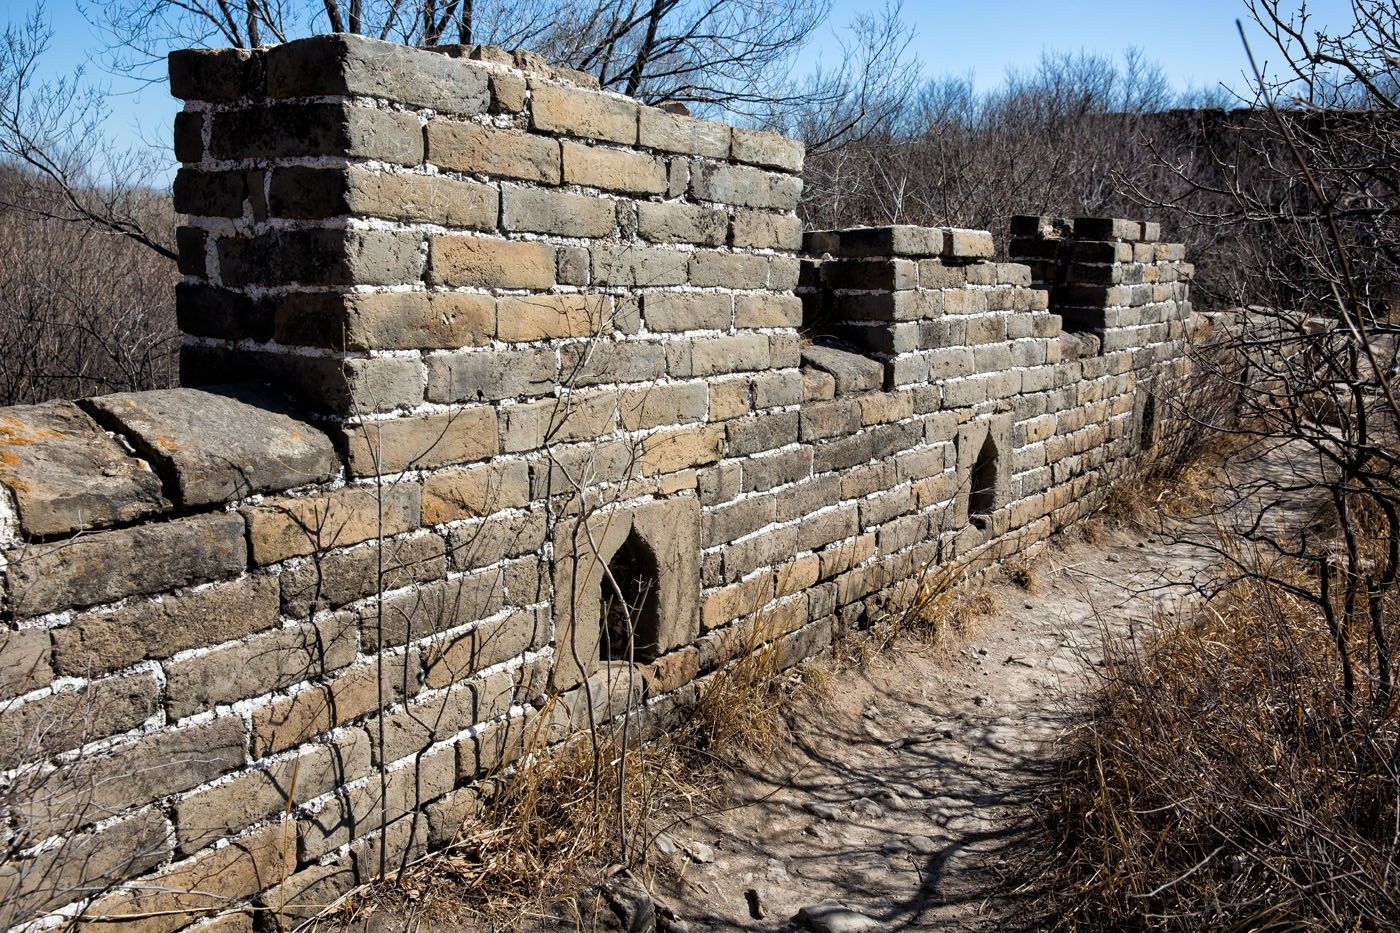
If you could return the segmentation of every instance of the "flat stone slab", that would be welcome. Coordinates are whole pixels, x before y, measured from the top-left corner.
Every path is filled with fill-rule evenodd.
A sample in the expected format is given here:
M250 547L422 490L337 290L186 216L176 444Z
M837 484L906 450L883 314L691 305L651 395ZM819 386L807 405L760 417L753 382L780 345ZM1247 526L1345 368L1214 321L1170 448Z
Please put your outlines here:
M330 439L321 430L290 413L281 402L240 386L208 391L186 388L108 395L83 401L96 417L112 429L125 435L141 454L151 460L182 507L205 506L327 481L339 473L341 464Z
M885 368L883 363L860 354L829 347L812 345L801 348L801 361L803 365L813 367L831 375L835 381L835 391L837 395L876 390L883 388Z
M64 400L41 404L0 409L0 482L11 491L18 507L20 531L31 536L50 536L127 523L171 506L163 494L161 481L145 462L130 453L75 404Z

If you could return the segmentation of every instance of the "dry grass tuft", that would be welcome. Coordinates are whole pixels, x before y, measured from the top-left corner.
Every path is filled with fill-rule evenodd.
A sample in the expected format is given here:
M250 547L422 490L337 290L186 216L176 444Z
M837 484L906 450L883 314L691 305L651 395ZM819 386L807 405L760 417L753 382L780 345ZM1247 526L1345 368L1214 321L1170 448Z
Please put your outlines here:
M1002 572L1007 581L1033 595L1041 593L1041 582L1035 563L1023 556L1018 555L1007 559L1001 563Z
M1047 799L1048 825L1059 847L1048 879L1049 903L1061 929L1394 929L1400 921L1400 806L1400 710L1371 696L1344 709L1335 652L1316 609L1279 584L1307 582L1295 568L1271 567L1277 582L1252 580L1238 583L1196 615L1171 626L1146 649L1118 651L1103 666L1096 707L1075 740L1058 785ZM1400 634L1393 605L1386 612L1393 637ZM1356 657L1365 655L1364 635L1357 634Z

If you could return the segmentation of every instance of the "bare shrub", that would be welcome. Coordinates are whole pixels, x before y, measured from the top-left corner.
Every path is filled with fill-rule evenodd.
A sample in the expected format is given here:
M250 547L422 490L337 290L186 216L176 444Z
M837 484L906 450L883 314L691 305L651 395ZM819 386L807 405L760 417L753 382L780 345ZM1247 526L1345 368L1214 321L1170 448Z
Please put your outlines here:
M177 274L171 262L136 242L93 225L4 206L22 198L32 205L42 198L53 205L61 196L30 173L0 167L0 341L7 349L0 357L0 404L9 405L116 392L169 387L177 382L179 337L172 294ZM152 223L173 227L174 216L167 197L150 191L143 208Z
M1150 645L1113 652L1099 671L1098 700L1060 775L1064 787L1048 795L1049 824L1059 848L1050 886L1060 928L1115 929L1298 928L1389 929L1400 914L1400 882L1396 878L1400 724L1395 708L1349 702L1335 674L1335 647L1315 607L1278 584L1307 585L1308 570L1285 561L1268 566L1268 576L1241 581L1196 614L1168 625ZM1389 606L1389 636L1400 634ZM1355 650L1366 639L1357 632Z

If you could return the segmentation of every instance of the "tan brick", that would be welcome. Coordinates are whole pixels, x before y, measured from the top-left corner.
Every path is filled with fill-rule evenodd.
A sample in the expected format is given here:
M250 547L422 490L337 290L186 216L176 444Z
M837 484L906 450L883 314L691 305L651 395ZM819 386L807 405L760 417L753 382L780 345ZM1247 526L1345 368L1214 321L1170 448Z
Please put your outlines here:
M380 498L374 488L358 487L339 490L320 496L285 499L243 510L248 526L248 537L253 562L262 565L334 547L344 547L377 537L380 533ZM390 536L418 528L420 515L420 492L418 484L399 481L387 486L382 491L383 535Z
M26 629L16 630L0 629L0 700L7 699L47 685L54 679L54 672L49 631L42 629Z
M692 255L689 266L689 279L691 284L701 287L717 287L741 289L760 289L768 286L769 264L768 257L708 250L699 250Z
M861 423L867 426L877 424L895 422L911 417L913 413L913 392L879 392L859 397Z
M572 237L605 237L613 232L616 220L614 202L597 197L543 189L534 189L505 186L502 193L502 222L505 230L541 233Z
M708 418L712 421L721 421L744 416L750 413L751 392L748 378L731 378L709 383L709 405Z
M168 729L146 735L103 752L88 754L59 768L39 793L19 807L26 831L34 838L70 833L82 827L199 785L244 767L246 756L246 733L241 716L222 716L186 729Z
M612 299L604 295L556 294L551 295L511 296L499 298L497 309L499 339L511 342L523 342L578 337L592 337L604 335L611 330Z
M642 440L640 463L643 474L650 476L675 472L718 461L721 457L724 439L723 425L703 425L649 435Z
M194 852L257 822L287 811L306 801L330 792L343 784L370 774L370 739L362 730L353 729L339 736L334 742L311 747L299 755L269 763L266 767L241 774L229 781L198 790L177 801L174 806L176 830L181 852Z
M768 339L762 335L742 334L730 336L708 337L696 340L691 349L691 367L694 375L709 375L727 372L754 371L769 368L771 361Z
M529 502L529 471L524 461L505 461L436 473L423 480L423 523L434 525L469 518L482 517L503 509L523 506Z
M683 383L677 384L650 386L625 392L620 396L619 411L623 425L628 430L642 430L664 425L672 425L704 420L707 412L707 392L704 383Z
M456 123L433 119L427 126L428 161L442 168L467 173L511 178L557 185L561 178L560 142L517 131L488 127L473 123Z
M800 218L792 214L745 210L737 210L732 221L732 245L737 248L796 250L802 247L803 227Z
M110 612L92 612L78 615L70 625L53 630L56 670L71 676L94 676L129 666L147 658L167 658L184 650L230 641L274 626L278 618L278 582L274 577L248 576L241 580L163 596L159 601L137 601Z
M478 406L441 413L406 416L368 422L344 428L350 472L363 476L400 472L411 469L427 469L464 463L487 458L497 454L495 410L486 406Z
M99 898L84 911L85 924L95 929L126 933L171 933L208 914L222 914L230 904L253 896L288 877L296 866L296 833L293 824L275 824L236 839L224 847L208 850ZM251 915L235 914L247 924ZM201 925L200 933L213 933Z
M751 208L762 208L790 211L795 209L802 189L801 179L794 176L773 174L752 166L702 162L694 165L691 174L691 192L698 199Z
M796 295L771 293L755 295L739 295L735 297L735 311L734 326L738 328L801 327L803 318L802 301Z
M319 554L295 567L284 567L277 578L280 582L282 611L285 615L296 618L305 618L320 610L337 608L371 595L381 588L387 591L427 580L439 579L445 574L445 541L439 534L412 534L385 539L381 553L379 540Z
M150 807L97 829L71 835L62 840L62 844L46 848L25 857L9 859L0 871L0 888L5 896L0 901L0 928L12 929L22 922L77 900L86 893L107 888L113 879L137 876L156 867L169 857L168 824L159 807Z
M169 662L165 666L167 680L166 701L167 711L172 718L180 718L213 708L217 704L228 704L321 677L350 664L358 653L358 632L353 619L342 613L316 622L307 622L261 634L200 654Z
M673 114L657 108L642 106L640 110L638 143L644 147L723 160L729 157L731 128L723 123L699 120L685 115Z
M800 142L772 132L736 128L733 132L731 155L735 161L779 169L794 173L801 173L805 154L805 146Z
M488 295L453 292L382 292L328 296L324 294L287 296L277 304L275 326L276 340L291 345L306 345L355 350L414 349L444 349L486 345L495 334L495 299Z
M770 572L756 574L750 579L713 592L705 596L702 602L701 613L702 628L707 630L726 625L736 620L757 613L774 598L774 574Z
M98 680L78 689L66 689L19 704L8 703L0 720L0 767L11 768L23 763L32 763L33 748L41 746L50 753L62 752L98 739L135 729L158 711L158 685L150 672L142 671Z
M699 674L699 651L693 646L686 646L645 665L641 665L641 674L644 680L647 696L654 697L671 692L694 680Z
M638 206L638 231L644 238L659 242L683 242L714 246L723 244L727 233L728 216L724 211L700 206L677 203L642 202Z
M567 443L580 440L589 440L612 431L615 426L617 395L613 392L590 392L574 392L568 399L554 398L514 405L502 410L501 436L503 448L508 452L521 452L540 448L548 444Z
M554 248L544 243L515 241L467 236L439 235L430 238L430 281L434 284L454 286L477 286L491 288L548 288L554 286L556 258Z
M601 286L642 287L657 287L678 285L686 283L689 253L676 250L654 249L621 244L601 243L590 249L594 283Z
M133 595L151 594L239 575L247 565L243 529L237 515L214 514L94 533L72 539L33 545L7 555L10 610L17 619L60 609L79 608L110 602Z
M572 89L531 78L531 128L547 132L635 145L637 141L638 104L632 100L598 92Z
M564 180L568 183L633 194L659 194L667 191L668 182L665 162L650 155L633 151L609 149L568 142L563 145Z
M644 292L642 298L642 315L648 329L657 332L676 332L690 330L726 330L731 326L733 315L733 297L726 293L674 292Z
M447 177L397 172L372 171L351 166L346 194L346 205L350 214L377 216L409 222L429 222L446 226L488 230L494 229L498 223L500 195L496 187Z
M546 618L532 610L519 610L511 613L503 619L479 625L467 633L435 642L427 649L425 683L428 688L442 688L466 679L479 671L520 655L528 649L543 644L548 635Z
M260 758L304 744L319 735L380 708L381 694L378 678L379 664L372 659L343 670L327 682L273 701L254 710L251 716L253 756ZM398 703L418 692L419 655L416 648L404 654L386 654L382 685L382 702L385 706Z

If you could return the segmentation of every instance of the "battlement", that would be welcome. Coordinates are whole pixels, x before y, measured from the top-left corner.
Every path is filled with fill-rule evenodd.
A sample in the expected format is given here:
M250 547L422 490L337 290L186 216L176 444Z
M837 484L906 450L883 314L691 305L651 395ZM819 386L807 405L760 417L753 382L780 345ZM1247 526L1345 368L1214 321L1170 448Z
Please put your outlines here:
M759 645L791 665L910 599L931 566L1015 555L1094 510L1115 478L1131 475L1171 415L1155 402L1188 377L1189 265L1150 223L1015 218L1008 262L999 262L990 232L898 226L804 233L796 215L804 150L798 142L643 106L522 53L458 49L449 54L336 35L259 50L184 51L171 56L172 89L188 102L176 125L184 387L0 410L0 567L4 588L0 682L4 767L41 770L48 759L104 776L91 795L47 797L18 831L1 928L58 910L145 929L294 921L399 857L446 843L477 802L479 781L520 754L626 710L652 724L692 702L714 672Z

